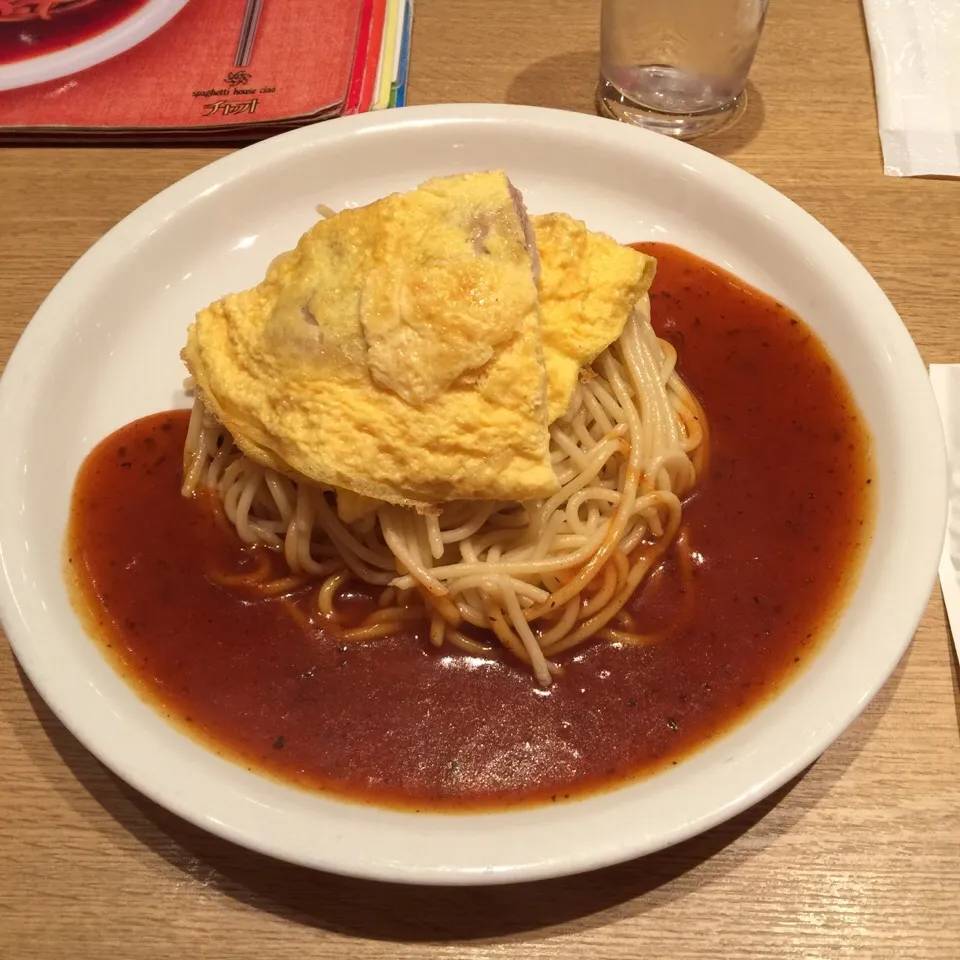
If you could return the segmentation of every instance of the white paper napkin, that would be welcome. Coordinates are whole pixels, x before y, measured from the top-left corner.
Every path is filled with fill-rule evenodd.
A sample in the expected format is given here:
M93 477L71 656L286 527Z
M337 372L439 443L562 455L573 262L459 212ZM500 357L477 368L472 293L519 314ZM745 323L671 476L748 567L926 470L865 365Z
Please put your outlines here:
M945 436L949 469L948 495L949 499L947 531L939 568L939 578L952 634L957 651L960 657L960 364L947 365L930 365L930 376L934 392L940 411Z
M862 0L870 43L885 173L892 176L945 175L960 176L960 0Z

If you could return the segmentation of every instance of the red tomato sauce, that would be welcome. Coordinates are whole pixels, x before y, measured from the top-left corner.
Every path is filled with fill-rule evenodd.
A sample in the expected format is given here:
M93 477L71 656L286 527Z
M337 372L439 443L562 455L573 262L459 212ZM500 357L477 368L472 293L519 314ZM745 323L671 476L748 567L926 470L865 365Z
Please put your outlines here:
M280 599L251 599L216 584L210 573L242 571L256 562L206 495L184 500L179 491L187 412L160 413L131 423L102 441L88 457L77 477L67 542L68 574L93 635L149 701L215 751L252 769L292 783L357 800L414 809L468 810L565 799L616 785L679 761L749 715L811 658L854 582L872 527L874 509L871 440L843 378L811 331L791 311L711 264L669 245L643 244L660 262L651 300L655 327L680 352L680 371L703 404L710 426L710 465L684 510L694 561L692 579L684 581L673 554L632 603L640 631L667 629L660 643L641 648L589 643L561 659L565 671L548 692L538 688L525 668L509 659L486 661L449 650L436 650L415 633L351 644L304 625Z

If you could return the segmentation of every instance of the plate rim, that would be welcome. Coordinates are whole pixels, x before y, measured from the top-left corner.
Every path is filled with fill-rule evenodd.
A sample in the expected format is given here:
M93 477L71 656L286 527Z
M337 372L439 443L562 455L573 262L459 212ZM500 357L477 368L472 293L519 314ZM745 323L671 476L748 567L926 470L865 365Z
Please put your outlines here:
M858 260L828 229L786 196L735 165L693 146L593 116L546 108L496 104L446 104L341 118L295 130L255 144L217 160L165 188L128 215L93 244L54 286L22 333L0 378L0 432L7 434L17 417L16 387L28 373L29 363L58 327L56 306L88 270L95 270L103 252L120 241L142 237L212 190L256 170L262 161L277 161L337 137L353 137L364 132L472 122L542 124L558 135L564 128L590 132L615 145L644 144L643 149L682 161L708 177L713 172L805 220L833 250L884 302L899 324L897 338L915 382L922 372L928 393L920 402L926 409L923 425L930 431L939 418L919 352L888 298ZM940 548L940 542L914 580L928 583L922 604L914 597L907 606L913 611L903 622L913 624L887 662L872 671L873 680L826 733L737 796L700 817L663 834L657 844L641 850L628 844L618 854L580 855L574 858L551 857L490 872L485 864L473 870L364 862L350 865L275 849L225 824L206 821L189 804L129 775L103 745L90 743L80 722L46 694L49 686L40 665L32 660L26 623L20 621L5 551L0 543L0 615L18 662L50 709L86 749L137 790L183 818L230 841L286 861L342 874L372 879L431 884L503 883L546 878L590 870L647 854L714 827L757 802L806 768L853 722L888 679L911 642L933 585ZM947 466L941 431L929 454L933 486L943 488L941 520L932 512L928 518L931 545L936 527L945 528ZM11 469L6 461L0 462L0 494L11 485ZM8 500L0 495L0 531L8 526ZM455 814L465 824L475 815ZM496 812L479 816L496 818L505 814ZM423 821L437 814L418 814Z

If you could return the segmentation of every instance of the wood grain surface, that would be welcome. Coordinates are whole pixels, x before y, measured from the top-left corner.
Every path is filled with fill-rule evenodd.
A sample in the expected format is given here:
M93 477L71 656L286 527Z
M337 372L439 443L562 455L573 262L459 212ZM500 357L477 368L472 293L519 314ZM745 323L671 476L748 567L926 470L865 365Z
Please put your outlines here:
M582 877L496 889L404 888L343 879L284 866L206 835L156 807L111 775L69 735L24 679L5 643L0 649L0 959L9 960L220 958L637 958L960 958L960 750L956 666L937 590L908 655L863 717L800 778L736 820L661 854ZM960 182L939 179L892 179L882 175L869 56L859 0L774 0L751 78L749 110L738 126L701 145L757 175L802 205L844 241L871 271L895 304L929 363L960 359L957 282L960 247ZM0 355L4 360L44 295L85 249L136 206L167 185L229 151L225 148L49 148L0 148ZM561 0L417 0L410 102L503 101L591 111L597 59L599 3Z

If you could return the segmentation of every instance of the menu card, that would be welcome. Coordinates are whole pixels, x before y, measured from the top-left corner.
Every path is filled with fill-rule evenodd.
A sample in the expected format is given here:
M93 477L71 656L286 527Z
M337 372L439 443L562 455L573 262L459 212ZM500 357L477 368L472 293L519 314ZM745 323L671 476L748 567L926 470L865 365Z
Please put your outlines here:
M412 13L411 0L0 0L0 139L118 140L157 139L201 139L257 136L325 118L404 104Z

